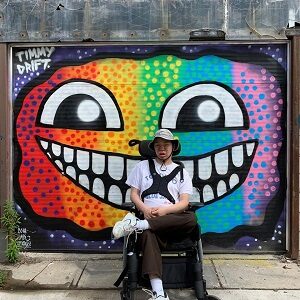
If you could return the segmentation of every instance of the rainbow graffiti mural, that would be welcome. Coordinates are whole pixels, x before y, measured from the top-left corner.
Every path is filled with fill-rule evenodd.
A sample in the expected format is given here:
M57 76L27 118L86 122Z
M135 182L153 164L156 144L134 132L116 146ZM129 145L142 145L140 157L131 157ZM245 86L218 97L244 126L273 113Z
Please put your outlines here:
M125 215L124 204L129 201L128 188L125 184L126 177L136 162L141 159L136 141L152 138L157 128L168 128L180 139L182 151L178 157L192 176L195 189L192 201L203 201L205 205L196 212L202 229L204 245L209 249L224 249L258 251L275 251L284 249L286 185L286 86L287 50L285 44L257 45L214 45L200 45L184 46L180 45L164 46L75 46L20 48L13 48L13 64L15 143L15 171L14 176L15 200L22 219L22 231L25 237L24 245L29 249L105 251L117 251L122 246L110 238L111 228L115 222Z

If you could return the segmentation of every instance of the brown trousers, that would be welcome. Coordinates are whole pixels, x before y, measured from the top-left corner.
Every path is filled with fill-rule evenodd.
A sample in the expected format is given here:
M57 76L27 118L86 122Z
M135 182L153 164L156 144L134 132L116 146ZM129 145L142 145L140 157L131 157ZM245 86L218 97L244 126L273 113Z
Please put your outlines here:
M154 218L148 220L150 226L150 230L146 230L139 236L139 243L140 249L143 255L142 260L142 275L153 275L151 276L162 278L162 261L161 252L166 246L168 242L173 240L172 236L173 237L179 238L180 236L185 237L190 234L191 234L197 224L196 216L193 212L187 211L186 212L170 214Z

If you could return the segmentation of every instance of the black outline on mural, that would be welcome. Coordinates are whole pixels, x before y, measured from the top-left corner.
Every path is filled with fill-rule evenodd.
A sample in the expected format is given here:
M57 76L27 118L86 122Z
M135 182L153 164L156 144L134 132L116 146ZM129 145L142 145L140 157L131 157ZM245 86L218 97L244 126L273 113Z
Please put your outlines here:
M99 131L111 131L109 130L118 131L123 131L124 129L124 122L123 118L122 113L114 95L113 94L108 88L101 84L100 83L89 80L81 79L70 79L72 80L67 80L61 83L60 83L56 86L50 91L47 94L43 100L39 108L36 120L36 125L47 128L58 128L65 129L62 127L58 127L54 125L48 125L44 124L39 121L45 104L51 95L61 87L66 84L73 82L83 82L90 83L99 87L105 91L110 97L114 103L119 115L120 123L121 123L120 128L109 128L98 130ZM87 129L84 129L73 128L71 129L85 130ZM95 129L93 129L93 131L98 131Z
M137 60L154 57L162 55L172 55L189 60L193 60L207 55L211 55L236 62L264 66L267 70L271 69L273 75L276 74L282 91L283 99L286 99L286 72L280 64L266 54L260 53L234 52L234 45L230 45L228 52L222 50L222 46L212 47L198 53L191 54L178 51L174 51L174 47L181 50L182 46L162 46L164 49L155 50L151 53L147 54L115 53L99 53L89 58L78 61L65 61L54 64L37 78L23 87L14 104L14 120L16 120L22 105L24 99L29 91L51 77L56 71L64 66L72 66L81 65L93 60L108 58L125 58ZM277 160L280 177L280 188L276 195L269 202L265 214L265 221L260 225L256 226L240 225L227 232L221 233L204 233L203 238L204 244L209 244L221 247L231 247L237 242L239 238L249 236L264 239L271 237L275 226L284 208L284 204L286 199L286 163L285 159L286 147L286 125L284 121L286 118L286 101L284 101L283 114L281 118L281 122L283 137L283 143ZM14 181L15 189L15 199L27 215L39 226L46 229L61 229L69 232L75 237L85 240L101 240L110 238L111 229L110 228L96 232L87 231L67 219L47 218L36 215L32 210L23 197L18 180ZM22 158L22 153L16 137L15 121L14 123L14 178L18 178L18 174ZM97 45L95 47L102 47Z
M223 131L240 130L244 130L249 129L249 118L247 110L239 95L232 89L228 86L222 83L214 81L200 81L192 84L187 85L183 88L179 89L168 97L162 106L160 113L158 123L159 121L159 126L161 129L161 123L164 110L166 106L169 102L171 98L183 91L191 87L196 85L207 84L213 84L222 87L232 95L236 101L243 114L244 126L226 127L221 128L217 128L213 127L209 129L207 128L202 128L202 127L197 130L188 130L188 127L186 130L182 129L172 128L168 128L174 132L186 132L190 131L194 132L201 131ZM200 95L203 96L205 95ZM211 95L206 95L209 96Z

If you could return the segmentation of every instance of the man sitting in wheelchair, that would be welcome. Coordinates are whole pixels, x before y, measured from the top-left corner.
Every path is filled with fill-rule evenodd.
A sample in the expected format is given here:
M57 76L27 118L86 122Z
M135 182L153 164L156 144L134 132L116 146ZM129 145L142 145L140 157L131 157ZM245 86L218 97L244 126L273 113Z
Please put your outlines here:
M189 197L192 193L193 189L191 179L187 171L181 166L175 163L172 158L173 152L178 150L179 146L179 140L174 138L173 134L168 129L160 129L155 134L154 139L150 142L149 146L155 153L155 159L143 160L136 165L130 174L126 182L131 188L131 199L137 209L141 214L141 218L137 218L134 214L129 213L120 221L116 223L113 229L113 235L115 240L133 233L140 233L139 240L139 246L143 255L142 262L142 275L149 277L152 290L150 299L170 299L163 288L162 275L162 262L161 251L166 247L167 241L170 236L183 236L192 232L198 224L194 212L187 211L189 204Z

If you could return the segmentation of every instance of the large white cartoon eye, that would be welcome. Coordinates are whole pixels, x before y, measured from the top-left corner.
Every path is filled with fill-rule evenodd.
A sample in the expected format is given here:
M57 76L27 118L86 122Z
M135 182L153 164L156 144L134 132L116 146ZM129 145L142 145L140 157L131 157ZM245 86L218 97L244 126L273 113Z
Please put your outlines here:
M86 81L71 81L58 86L55 90L50 92L48 97L46 97L40 112L40 125L48 125L58 128L91 129L89 130L119 130L123 129L123 123L120 112L116 104L115 98L109 90L102 86Z
M213 82L205 82L186 87L178 92L172 95L167 99L166 103L161 112L160 119L160 124L161 128L167 128L180 131L224 130L241 129L245 129L249 127L249 118L244 104L237 93L227 86Z

